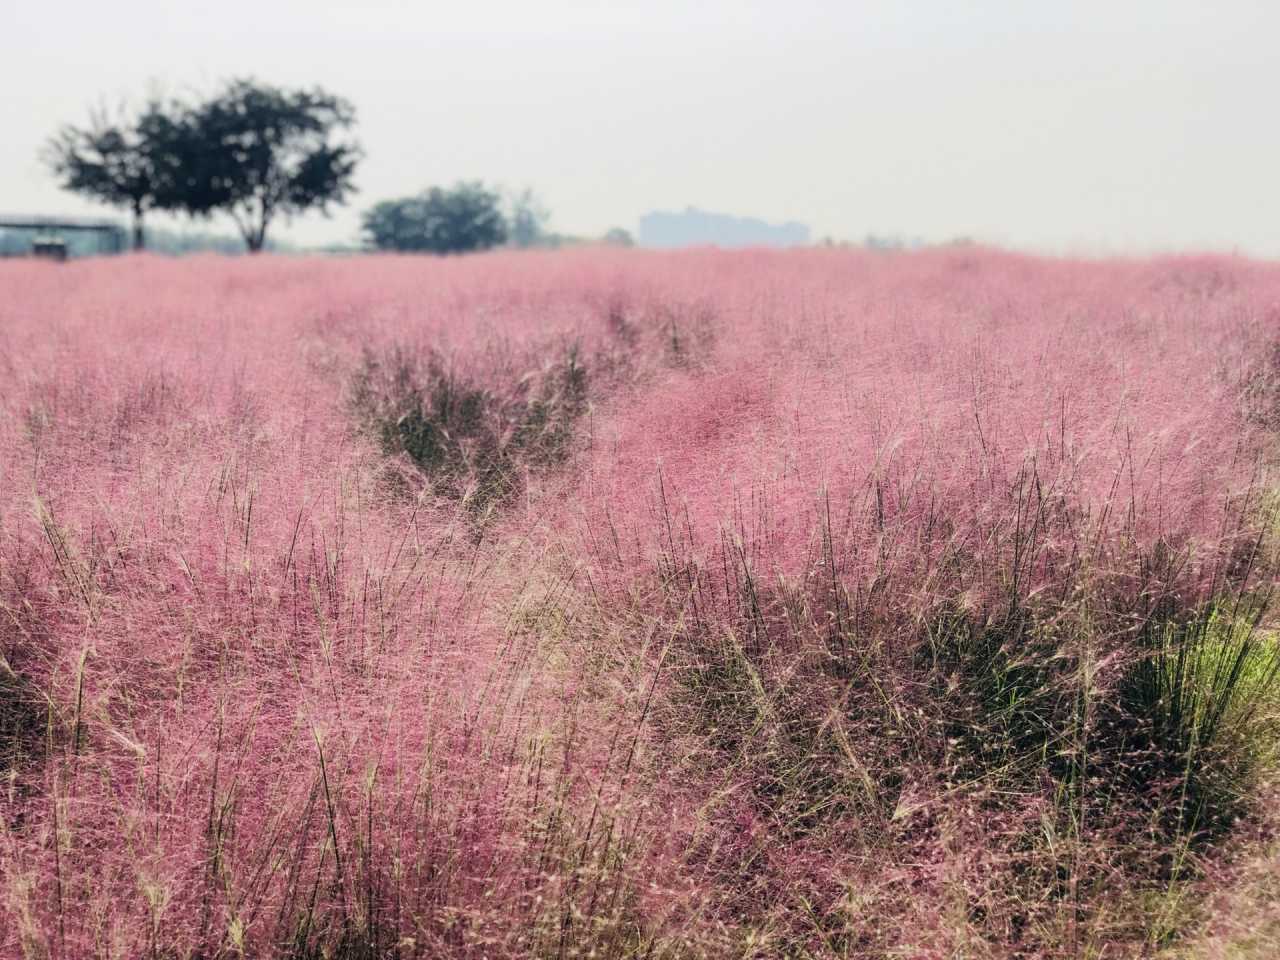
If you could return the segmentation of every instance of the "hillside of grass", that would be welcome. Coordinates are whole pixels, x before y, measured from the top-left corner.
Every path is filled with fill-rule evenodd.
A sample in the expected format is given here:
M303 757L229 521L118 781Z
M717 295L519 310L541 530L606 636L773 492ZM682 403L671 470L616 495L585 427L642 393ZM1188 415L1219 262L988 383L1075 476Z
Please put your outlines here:
M883 958L1266 957L1280 946L1275 898L1280 652L1273 592L1280 555L1280 266L1224 257L1071 262L960 248L891 256L844 250L656 253L597 249L452 258L150 258L0 265L0 955L16 957Z

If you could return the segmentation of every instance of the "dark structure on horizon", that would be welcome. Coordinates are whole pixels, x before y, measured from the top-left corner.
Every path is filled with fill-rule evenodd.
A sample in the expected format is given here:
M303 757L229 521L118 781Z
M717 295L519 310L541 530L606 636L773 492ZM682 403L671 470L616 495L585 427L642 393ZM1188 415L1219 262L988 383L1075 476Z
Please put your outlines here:
M807 245L810 241L810 231L806 225L794 222L773 225L762 220L707 212L689 206L684 212L650 212L641 218L639 224L639 244L644 247L659 248L675 248L693 246L714 246L726 248L759 247L790 247Z
M118 222L105 219L24 215L0 215L0 256L23 256L32 255L62 260L69 256L83 256L121 253L125 248L125 230Z

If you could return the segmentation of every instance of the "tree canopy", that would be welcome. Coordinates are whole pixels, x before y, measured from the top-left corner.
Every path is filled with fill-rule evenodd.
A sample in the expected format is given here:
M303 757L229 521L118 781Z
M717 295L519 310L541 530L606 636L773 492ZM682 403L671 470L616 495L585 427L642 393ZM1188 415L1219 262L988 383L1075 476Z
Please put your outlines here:
M262 249L268 227L277 216L289 217L313 208L325 211L330 203L342 203L353 190L353 174L361 152L353 142L334 142L334 134L354 124L354 108L346 101L318 89L289 91L243 79L233 81L220 93L192 111L192 128L203 149L185 205L190 213L203 214L222 209L233 218L251 252Z
M411 252L462 253L488 249L507 241L508 227L499 193L476 181L458 183L451 188L433 187L415 196L383 201L364 213L362 220L364 230L371 243L378 249Z
M222 210L233 218L250 252L262 249L272 221L344 201L353 190L353 174L361 152L354 142L339 140L336 135L354 124L354 108L346 101L320 90L288 90L239 78L208 99L193 105L177 101L151 102L135 119L112 122L97 114L87 127L65 126L47 145L45 159L64 188L133 212L135 248L143 247L143 217L148 210L162 209L203 217Z
M179 105L152 100L134 119L121 118L113 121L99 111L86 126L65 125L46 145L45 160L65 188L112 206L126 208L132 212L135 250L144 246L143 219L148 210L172 210L184 207L186 178L196 154L187 117Z

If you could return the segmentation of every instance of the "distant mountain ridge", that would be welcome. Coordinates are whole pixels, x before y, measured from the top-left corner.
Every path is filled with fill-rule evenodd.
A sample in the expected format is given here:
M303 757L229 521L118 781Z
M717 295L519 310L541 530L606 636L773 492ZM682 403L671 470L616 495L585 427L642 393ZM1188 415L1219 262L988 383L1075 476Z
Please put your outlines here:
M796 222L771 224L760 219L708 212L689 207L682 212L653 211L640 218L638 236L640 246L659 248L674 248L692 246L714 246L733 248L760 246L769 247L787 247L807 245L811 240L808 225Z

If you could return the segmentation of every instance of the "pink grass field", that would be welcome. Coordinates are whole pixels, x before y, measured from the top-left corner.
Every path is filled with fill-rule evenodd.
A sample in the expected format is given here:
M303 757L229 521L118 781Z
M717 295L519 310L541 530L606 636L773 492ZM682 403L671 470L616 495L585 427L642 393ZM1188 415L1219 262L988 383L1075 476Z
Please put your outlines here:
M1086 774L1066 782L1048 757L972 767L967 748L956 683L922 662L940 622L1033 619L1089 690L1118 682L1140 621L1270 583L1270 567L1238 568L1273 491L1280 266L1229 258L1062 262L959 247L894 256L839 250L654 253L597 249L452 258L124 258L0 264L0 952L4 957L1124 957L1184 948L1208 956L1280 928L1275 906L1240 885L1267 872L1266 776L1223 839L1164 848L1152 837L1162 800L1121 804ZM437 358L464 381L519 407L570 347L586 369L588 405L554 463L520 463L514 494L482 508L450 496L353 412L352 385L374 357Z

